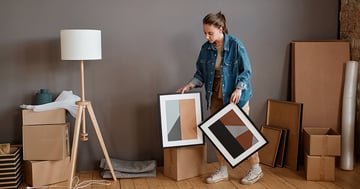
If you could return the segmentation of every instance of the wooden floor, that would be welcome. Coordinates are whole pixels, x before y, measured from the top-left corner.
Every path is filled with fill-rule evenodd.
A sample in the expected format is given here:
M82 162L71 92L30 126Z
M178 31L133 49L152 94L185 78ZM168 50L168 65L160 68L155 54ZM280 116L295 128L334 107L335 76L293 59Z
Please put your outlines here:
M158 167L157 172L157 176L154 178L119 179L117 181L107 180L111 182L109 186L101 185L93 185L84 187L88 189L247 189L245 188L254 189L263 189L267 188L286 189L296 188L323 189L323 188L334 189L342 188L351 189L360 188L360 164L357 164L355 169L352 171L344 171L336 168L336 179L334 182L314 181L309 181L305 180L304 171L301 167L299 171L294 171L287 168L272 168L266 165L262 165L264 176L259 182L251 185L243 185L239 183L240 178L246 174L249 165L245 162L233 169L229 169L229 181L226 181L214 184L206 184L204 181L207 176L216 169L217 163L208 164L208 172L201 176L188 179L177 182L163 175L162 167ZM87 171L78 173L80 181L89 180L97 180L101 179L99 171ZM64 182L62 183L58 183L45 188L62 188L68 183ZM20 188L24 189L27 185L23 184Z

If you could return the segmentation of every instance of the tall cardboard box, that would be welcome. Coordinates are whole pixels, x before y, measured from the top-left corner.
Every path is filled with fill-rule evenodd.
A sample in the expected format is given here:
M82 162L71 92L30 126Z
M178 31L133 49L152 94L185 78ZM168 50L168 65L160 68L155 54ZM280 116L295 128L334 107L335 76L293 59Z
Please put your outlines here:
M46 111L36 112L32 110L22 110L22 115L23 125L32 125L51 124L62 124L66 123L66 113L65 109L61 108L61 109L50 110Z
M341 135L339 134L334 130L330 128L304 128L304 149L306 153L310 155L323 156L340 156L341 154Z
M164 149L164 175L178 181L194 177L199 176L205 172L206 164L206 145L198 145L196 146L181 147L173 148L168 148Z
M65 158L70 155L69 138L69 123L64 124L42 125L30 125L22 127L23 131L23 160L61 160Z
M307 180L316 181L334 181L335 179L335 157L333 156L311 156L307 154L306 153L305 160L305 170L306 178Z
M24 161L24 178L26 183L34 187L41 186L43 186L60 182L68 180L69 175L70 171L70 158L69 156L62 160L52 161Z

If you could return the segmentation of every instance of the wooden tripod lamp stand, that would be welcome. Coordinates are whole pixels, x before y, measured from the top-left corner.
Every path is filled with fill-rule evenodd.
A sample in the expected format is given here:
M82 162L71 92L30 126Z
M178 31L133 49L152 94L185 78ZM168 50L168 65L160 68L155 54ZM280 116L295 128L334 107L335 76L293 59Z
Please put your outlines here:
M71 155L71 171L69 175L69 189L71 189L76 165L78 149L79 135L82 141L88 141L88 134L86 133L85 114L85 110L87 109L90 117L99 142L106 160L107 164L110 169L114 181L116 181L116 177L113 168L98 124L90 101L85 101L84 76L84 60L98 60L102 58L101 47L101 30L86 30L82 29L78 30L69 30L61 30L60 34L61 46L61 60L79 60L80 62L81 95L81 101L77 101L78 108L75 122ZM82 132L80 135L80 126L82 128Z

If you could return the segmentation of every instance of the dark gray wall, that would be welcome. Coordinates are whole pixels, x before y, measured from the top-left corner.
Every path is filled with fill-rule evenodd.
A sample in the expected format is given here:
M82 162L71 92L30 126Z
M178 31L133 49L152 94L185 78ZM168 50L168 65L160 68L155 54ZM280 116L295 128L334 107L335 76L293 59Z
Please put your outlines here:
M196 60L200 47L205 40L202 29L202 17L209 12L216 12L220 10L227 16L230 33L240 38L246 45L253 67L253 77L254 95L251 101L251 117L258 127L265 122L266 100L270 98L284 100L288 99L290 53L289 44L292 40L311 40L336 39L338 24L338 0L225 0L221 1L213 0L182 1L168 0L109 0L105 1L89 0L17 0L1 0L0 5L0 120L0 143L4 142L21 143L21 114L18 106L22 104L31 104L35 93L41 88L47 88L56 95L65 90L71 90L80 96L79 63L60 60L60 52L59 33L61 29L81 29L85 28L102 30L103 59L99 61L87 61L85 67L86 98L91 100L107 146L110 156L121 159L136 160L155 159L162 165L162 154L157 94L173 92L179 87L183 86L193 75ZM103 156L92 128L88 123L90 139L87 143L80 143L78 166L80 170L93 169L99 159ZM204 109L204 118L210 114Z

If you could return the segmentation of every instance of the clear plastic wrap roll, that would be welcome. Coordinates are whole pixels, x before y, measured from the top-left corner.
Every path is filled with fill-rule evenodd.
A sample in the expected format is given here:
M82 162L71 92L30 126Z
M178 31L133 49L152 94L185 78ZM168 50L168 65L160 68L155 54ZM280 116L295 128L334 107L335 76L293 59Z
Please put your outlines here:
M354 170L354 140L355 126L356 104L356 92L357 88L358 68L358 61L348 61L346 64L344 86L343 92L342 115L341 127L342 133L341 154L340 161L340 165L341 169L346 170Z

